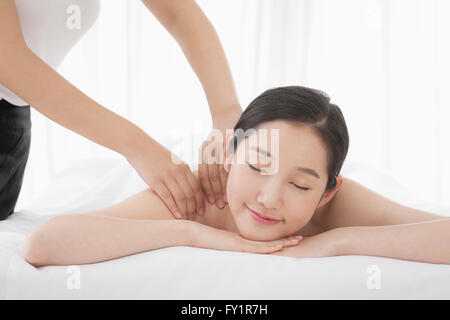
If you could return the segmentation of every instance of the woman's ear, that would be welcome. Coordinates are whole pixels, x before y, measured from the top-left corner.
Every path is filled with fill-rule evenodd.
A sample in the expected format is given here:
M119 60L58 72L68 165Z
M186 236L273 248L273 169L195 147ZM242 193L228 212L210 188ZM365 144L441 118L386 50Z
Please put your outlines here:
M223 149L224 150L223 155L223 159L224 168L227 173L229 173L231 166L232 153L233 151L232 149L228 150L227 148L234 135L234 130L232 129L227 129L226 132L226 136L224 140L224 144Z
M319 208L331 200L339 189L341 188L343 181L343 179L339 174L336 178L337 183L335 188L333 190L325 192L317 207L318 208Z

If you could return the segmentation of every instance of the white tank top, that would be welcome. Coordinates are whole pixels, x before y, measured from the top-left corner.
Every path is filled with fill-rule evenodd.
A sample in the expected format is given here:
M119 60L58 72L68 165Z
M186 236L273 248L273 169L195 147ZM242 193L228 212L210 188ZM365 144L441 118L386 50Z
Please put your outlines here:
M98 16L100 8L99 0L15 0L15 2L22 28L23 35L28 46L31 50L51 67L56 70L70 50L95 22ZM22 100L11 91L0 84L0 99L4 99L13 104L19 106L25 106L29 104Z

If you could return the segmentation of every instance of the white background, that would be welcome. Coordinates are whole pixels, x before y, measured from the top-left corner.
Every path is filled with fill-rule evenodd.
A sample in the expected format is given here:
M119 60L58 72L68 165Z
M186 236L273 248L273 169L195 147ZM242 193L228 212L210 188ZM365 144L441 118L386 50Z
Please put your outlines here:
M241 105L244 110L253 98L268 88L285 85L303 85L324 90L344 113L350 134L350 147L346 162L361 161L390 174L402 184L426 200L449 205L450 199L450 112L448 96L450 79L450 2L446 0L271 0L205 0L197 2L216 28L230 64ZM86 94L104 106L135 123L157 140L169 134L184 135L194 132L206 133L211 125L209 110L201 85L176 42L139 0L102 0L99 20L70 53L58 71ZM51 121L32 108L32 143L22 189L16 211L40 195L54 176L64 168L82 158L122 156L78 135Z

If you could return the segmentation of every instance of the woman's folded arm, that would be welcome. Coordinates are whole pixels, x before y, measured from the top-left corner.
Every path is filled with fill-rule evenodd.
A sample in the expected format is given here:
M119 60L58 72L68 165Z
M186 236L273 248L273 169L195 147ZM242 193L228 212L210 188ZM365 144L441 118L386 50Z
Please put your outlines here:
M344 227L331 230L334 234L338 242L336 255L367 255L414 261L427 263L446 264L450 264L450 218L443 218L434 220L404 224L375 226L358 226Z
M131 219L92 214L69 214L55 217L49 220L33 231L26 241L24 259L34 266L57 265L70 265L96 263L142 252L173 246L187 246L226 251L234 251L265 254L280 251L283 247L296 246L300 241L302 237L290 236L270 241L255 241L246 239L234 232L219 229L190 220L171 220Z
M37 228L26 240L24 257L26 261L35 266L54 265L70 265L96 263L133 254L171 246L189 245L191 241L190 236L193 222L186 220L147 220L127 219L98 215L71 214L54 217Z

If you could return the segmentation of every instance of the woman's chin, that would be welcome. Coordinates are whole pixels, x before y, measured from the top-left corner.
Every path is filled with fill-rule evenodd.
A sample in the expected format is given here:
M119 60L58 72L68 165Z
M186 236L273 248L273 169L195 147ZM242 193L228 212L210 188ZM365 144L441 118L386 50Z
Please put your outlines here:
M244 238L248 240L257 241L270 241L278 239L280 237L276 237L270 236L267 231L263 230L254 230L250 227L246 226L245 228L243 225L237 225L237 228L240 235Z
M252 219L247 213L242 215L234 216L236 229L236 232L240 234L244 238L248 240L257 241L270 241L275 240L280 238L279 233L280 230L275 230L276 227L272 225L262 225L264 224L258 225L257 221L252 221Z

